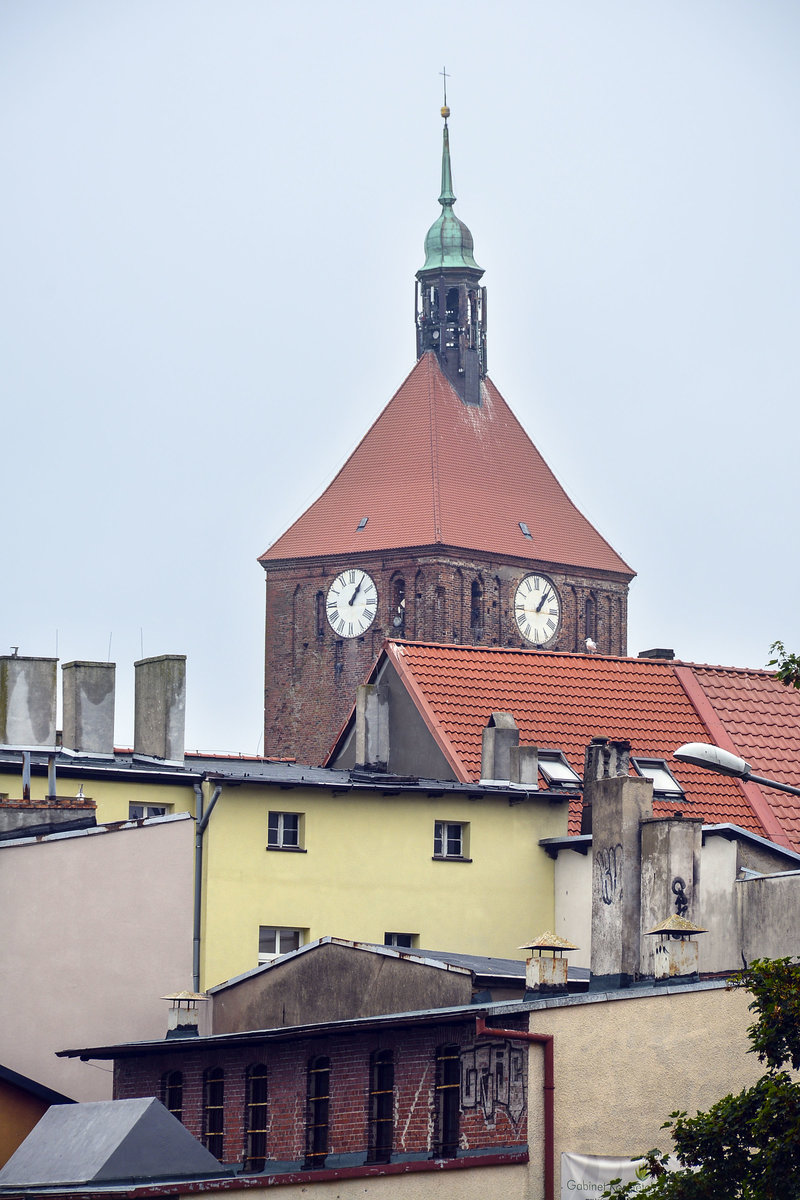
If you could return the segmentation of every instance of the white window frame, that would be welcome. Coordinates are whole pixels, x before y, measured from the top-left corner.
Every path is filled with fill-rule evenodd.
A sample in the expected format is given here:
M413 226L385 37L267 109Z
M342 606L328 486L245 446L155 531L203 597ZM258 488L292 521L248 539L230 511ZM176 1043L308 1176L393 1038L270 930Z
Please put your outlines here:
M538 766L548 785L558 789L580 789L582 782L580 777L569 764L564 753L558 750L540 750L538 756Z
M128 820L134 820L149 819L170 814L173 806L164 804L160 805L144 804L129 802L129 811ZM141 809L141 815L134 815L133 809Z
M400 932L386 932L384 936L384 946L399 949L413 949L419 946L419 934Z
M436 820L434 830L434 848L433 857L436 860L469 861L469 822ZM457 838L458 852L454 851ZM457 835L451 831L459 830Z
M268 963L285 954L289 953L305 944L307 931L301 928L285 927L259 926L259 945L258 960L259 964ZM260 951L262 935L265 931L275 935L275 952ZM297 945L291 945L285 949L281 949L282 934L285 941L293 941L297 937Z
M304 814L295 812L269 811L268 816L267 843L267 850L273 850L304 851ZM291 819L288 823L287 818Z

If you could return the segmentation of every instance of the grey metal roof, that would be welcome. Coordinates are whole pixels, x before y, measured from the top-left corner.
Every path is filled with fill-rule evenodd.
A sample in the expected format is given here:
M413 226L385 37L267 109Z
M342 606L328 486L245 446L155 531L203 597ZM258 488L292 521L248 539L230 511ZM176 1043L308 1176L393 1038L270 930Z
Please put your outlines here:
M50 1108L0 1171L0 1188L29 1187L50 1184L65 1185L120 1182L144 1177L151 1181L172 1176L187 1178L216 1177L228 1172L157 1099L149 1098L56 1105Z
M77 753L62 749L55 755L56 776L76 779L83 778L132 779L191 787L204 779L232 786L247 784L287 787L317 787L333 791L434 794L467 794L472 797L513 794L516 800L540 797L550 800L572 796L575 790L528 788L508 782L480 783L402 776L356 768L346 770L312 766L276 760L218 755L187 754L182 766L159 760L135 755L129 751L116 751L113 757ZM0 751L0 769L21 769L22 751L3 747ZM31 752L31 770L36 775L46 774L48 766L48 753L44 751Z

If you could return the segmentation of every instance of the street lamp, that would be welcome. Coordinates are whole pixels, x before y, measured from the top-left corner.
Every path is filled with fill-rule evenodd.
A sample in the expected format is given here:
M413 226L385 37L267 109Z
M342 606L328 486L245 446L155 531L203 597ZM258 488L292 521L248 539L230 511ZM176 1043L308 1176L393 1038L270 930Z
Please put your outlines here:
M681 746L673 752L673 757L679 761L689 763L714 772L748 781L795 795L800 796L800 788L758 776L752 773L750 765L742 758L717 746L698 742L693 742Z

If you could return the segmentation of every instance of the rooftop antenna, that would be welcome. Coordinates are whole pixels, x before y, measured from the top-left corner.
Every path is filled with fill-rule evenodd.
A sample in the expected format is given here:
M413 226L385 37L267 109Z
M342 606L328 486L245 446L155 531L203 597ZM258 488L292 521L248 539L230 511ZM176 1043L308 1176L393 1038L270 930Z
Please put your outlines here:
M111 654L111 647L113 634L113 630L109 635L108 645L107 662L111 663L110 662Z
M143 641L143 629L144 628L140 627L140 646L141 658L144 658Z

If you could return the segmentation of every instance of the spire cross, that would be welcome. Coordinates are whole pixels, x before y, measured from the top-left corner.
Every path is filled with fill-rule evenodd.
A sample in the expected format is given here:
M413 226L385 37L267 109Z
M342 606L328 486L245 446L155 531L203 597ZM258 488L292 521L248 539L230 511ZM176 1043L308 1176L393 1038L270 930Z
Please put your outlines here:
M443 105L446 109L447 105L446 86L446 81L448 77L449 77L445 67L440 74L443 78Z

